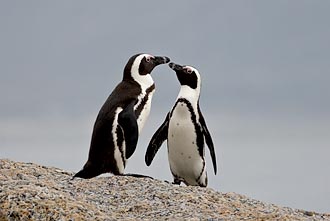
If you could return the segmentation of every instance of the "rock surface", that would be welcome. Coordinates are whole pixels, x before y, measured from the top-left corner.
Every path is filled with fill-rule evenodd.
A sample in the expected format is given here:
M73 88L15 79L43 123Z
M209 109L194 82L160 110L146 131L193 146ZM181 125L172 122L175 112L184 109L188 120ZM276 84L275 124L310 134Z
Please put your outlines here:
M0 220L132 220L162 220L166 219L173 220L293 220L330 220L330 214L321 214L268 204L234 193L221 193L209 188L177 186L159 180L146 178L137 178L126 176L120 176L100 177L87 180L79 179L71 180L73 173L51 167L47 167L29 163L22 163L1 159L0 164Z

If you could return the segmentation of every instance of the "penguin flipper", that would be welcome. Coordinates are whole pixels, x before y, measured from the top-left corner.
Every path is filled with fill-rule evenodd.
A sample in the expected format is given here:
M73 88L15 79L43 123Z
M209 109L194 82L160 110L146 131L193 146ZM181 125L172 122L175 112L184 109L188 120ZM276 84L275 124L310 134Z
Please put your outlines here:
M207 127L203 116L200 110L199 106L198 105L199 119L200 123L202 127L202 129L206 142L207 145L209 149L213 165L215 175L217 172L217 168L216 157L213 142L210 134Z
M170 113L168 113L165 120L162 124L154 134L148 145L145 157L145 162L147 166L151 166L150 165L154 157L164 141L167 139L168 133L168 128L170 117Z
M134 110L134 106L137 100L133 100L126 108L121 111L118 117L118 122L122 129L124 133L125 140L126 146L126 159L130 158L134 152L136 148L138 140L138 126L135 113Z

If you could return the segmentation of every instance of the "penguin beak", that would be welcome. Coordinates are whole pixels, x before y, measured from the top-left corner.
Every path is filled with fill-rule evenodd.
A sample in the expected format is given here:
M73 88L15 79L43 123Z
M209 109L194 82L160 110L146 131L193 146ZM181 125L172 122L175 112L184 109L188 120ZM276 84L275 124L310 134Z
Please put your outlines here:
M170 58L163 56L155 56L154 58L154 62L155 66L162 64L168 63L170 60Z
M175 71L179 71L183 69L183 66L176 64L172 62L170 64L169 62L169 67Z

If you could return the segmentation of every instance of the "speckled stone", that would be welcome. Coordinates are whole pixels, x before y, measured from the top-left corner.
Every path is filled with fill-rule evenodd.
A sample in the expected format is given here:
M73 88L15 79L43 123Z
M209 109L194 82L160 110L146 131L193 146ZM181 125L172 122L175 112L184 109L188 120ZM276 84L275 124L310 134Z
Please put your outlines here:
M321 214L313 212L293 209L265 203L234 193L221 193L209 188L177 186L155 179L121 176L99 177L87 180L77 179L72 180L73 173L52 167L47 167L29 163L21 163L3 159L0 162L0 220L93 220L225 220L330 220L330 214Z

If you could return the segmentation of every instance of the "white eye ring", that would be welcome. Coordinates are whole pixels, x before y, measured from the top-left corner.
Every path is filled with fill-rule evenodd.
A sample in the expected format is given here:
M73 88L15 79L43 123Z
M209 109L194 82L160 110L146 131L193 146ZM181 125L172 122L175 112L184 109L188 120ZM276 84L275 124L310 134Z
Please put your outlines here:
M192 72L192 71L189 67L187 70L188 75L189 74L193 73Z
M151 58L150 57L146 57L146 62L148 62L148 64L151 60Z

